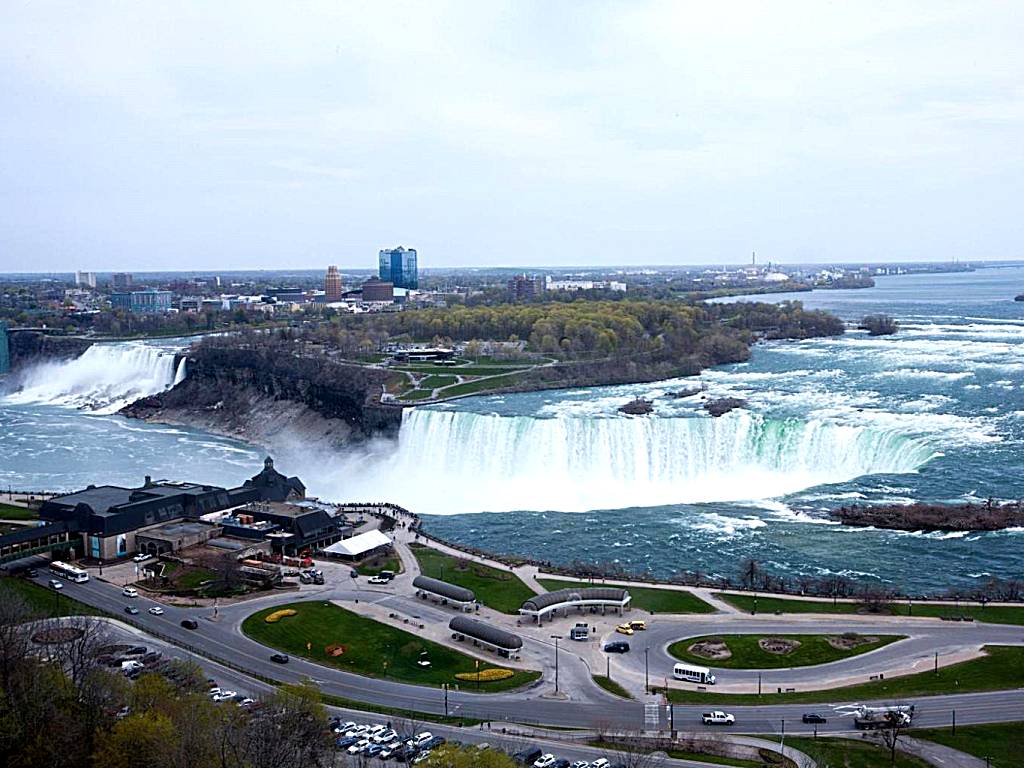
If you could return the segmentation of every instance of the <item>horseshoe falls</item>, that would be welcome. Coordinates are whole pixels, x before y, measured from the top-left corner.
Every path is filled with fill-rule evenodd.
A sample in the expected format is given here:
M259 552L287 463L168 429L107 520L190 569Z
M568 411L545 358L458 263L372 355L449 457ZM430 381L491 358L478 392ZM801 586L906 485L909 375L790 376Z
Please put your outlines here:
M566 512L672 504L768 499L823 484L849 481L862 475L911 473L936 453L927 443L906 437L897 430L876 430L815 420L774 419L738 410L719 418L697 415L670 417L535 417L415 409L406 412L395 452L368 467L367 492L392 472L406 481L391 494L398 502L425 514L451 514L486 511L551 510ZM432 478L452 478L456 482L433 483Z

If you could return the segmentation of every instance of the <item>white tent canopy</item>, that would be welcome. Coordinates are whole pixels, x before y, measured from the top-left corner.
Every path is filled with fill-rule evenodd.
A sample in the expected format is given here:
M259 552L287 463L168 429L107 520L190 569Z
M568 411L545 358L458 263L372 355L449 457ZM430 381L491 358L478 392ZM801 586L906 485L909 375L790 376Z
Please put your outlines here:
M383 546L389 546L393 543L390 538L379 530L372 530L332 544L325 548L324 552L330 555L349 557L356 557Z

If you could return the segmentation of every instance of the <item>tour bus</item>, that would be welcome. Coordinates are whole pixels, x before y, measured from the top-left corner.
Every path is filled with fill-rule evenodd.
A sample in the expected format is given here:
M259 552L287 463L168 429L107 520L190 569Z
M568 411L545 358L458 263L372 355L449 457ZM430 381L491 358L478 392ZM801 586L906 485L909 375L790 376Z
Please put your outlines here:
M81 583L89 580L89 575L87 571L76 566L59 561L52 561L50 564L50 571L54 574L63 578L69 581Z
M700 684L715 685L716 678L708 668L680 663L674 665L673 676L677 679Z

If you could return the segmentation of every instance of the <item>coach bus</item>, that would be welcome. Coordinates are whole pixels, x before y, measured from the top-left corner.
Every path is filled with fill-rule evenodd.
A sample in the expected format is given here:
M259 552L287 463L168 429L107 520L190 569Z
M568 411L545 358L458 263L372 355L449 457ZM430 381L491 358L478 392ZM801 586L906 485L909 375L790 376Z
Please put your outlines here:
M83 569L73 565L59 561L52 561L50 564L50 570L53 574L70 581L79 583L89 581L89 575L87 571Z

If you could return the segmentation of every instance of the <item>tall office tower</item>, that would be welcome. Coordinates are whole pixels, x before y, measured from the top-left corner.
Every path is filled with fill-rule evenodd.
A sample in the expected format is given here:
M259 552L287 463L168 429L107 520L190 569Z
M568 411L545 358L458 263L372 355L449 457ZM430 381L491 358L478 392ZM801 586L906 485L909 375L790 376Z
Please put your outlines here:
M382 281L391 282L396 288L414 289L418 288L418 275L417 250L400 247L393 249L382 249L379 253L379 277Z

